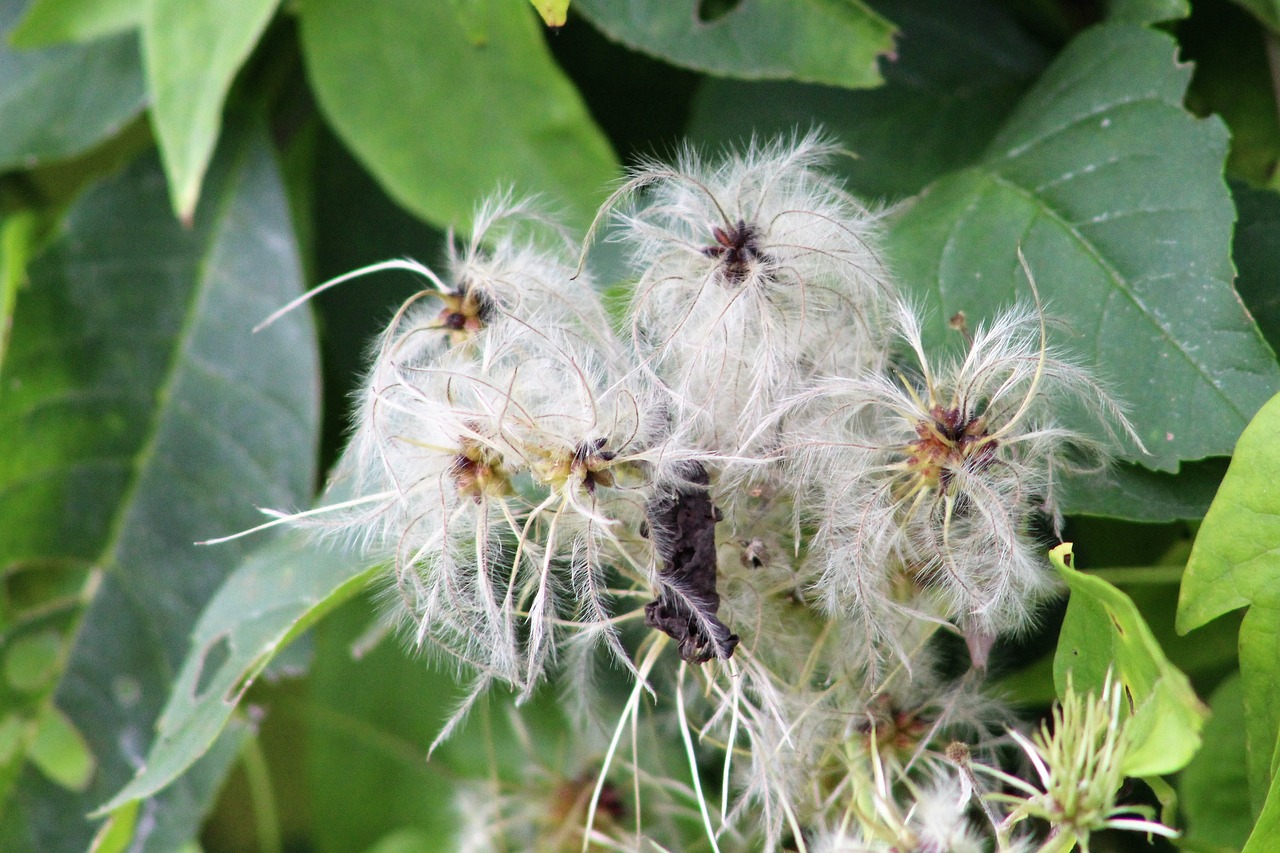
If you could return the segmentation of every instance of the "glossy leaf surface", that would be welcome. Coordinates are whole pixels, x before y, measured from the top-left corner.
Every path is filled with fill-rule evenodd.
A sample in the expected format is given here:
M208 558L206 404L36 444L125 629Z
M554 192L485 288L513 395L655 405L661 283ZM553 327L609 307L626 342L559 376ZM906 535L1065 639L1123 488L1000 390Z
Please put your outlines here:
M785 79L857 88L879 85L881 78L877 64L880 57L893 54L895 26L860 0L824 0L816 3L793 0L742 0L703 18L708 5L697 0L629 0L619 3L602 0L576 0L574 8L610 37L630 47L679 65L717 75L755 79Z
M1230 611L1248 607L1240 632L1239 647L1248 748L1249 788L1255 812L1261 808L1274 777L1273 757L1280 727L1280 566L1280 396L1267 403L1240 438L1230 468L1197 536L1183 580L1178 613L1178 629L1188 632Z
M465 229L479 200L504 188L514 186L521 195L542 194L550 205L563 210L573 225L585 228L619 168L613 154L573 87L550 58L535 11L524 4L487 0L458 4L392 0L371 5L358 0L306 0L301 7L302 40L308 72L321 107L337 132L394 199L429 222Z
M974 322L1016 299L1032 301L1017 255L1021 248L1048 311L1071 325L1056 342L1096 369L1127 408L1148 453L1130 445L1122 456L1158 471L1175 472L1182 460L1229 454L1234 438L1280 383L1280 368L1231 287L1230 243L1233 210L1221 175L1227 135L1217 120L1192 118L1181 105L1190 70L1176 63L1173 39L1142 27L1112 23L1088 30L1068 45L1015 110L978 164L933 183L893 228L889 246L905 286L931 307L933 320L927 331L936 346L956 337L944 321L961 309Z
M1111 584L1072 568L1070 543L1055 548L1049 556L1071 592L1054 661L1054 681L1061 698L1070 673L1077 690L1100 690L1109 670L1125 687L1131 702L1132 716L1127 723L1130 745L1123 766L1126 776L1158 776L1176 772L1187 764L1200 746L1200 733L1208 713L1185 676L1167 658L1131 599Z
M185 221L191 218L199 195L200 186L217 142L225 98L236 74L272 17L280 0L150 0L142 24L142 39L153 122L168 180L174 211Z
M67 45L38 50L19 50L8 45L8 35L26 6L23 0L1 0L0 9L0 79L0 165L0 169L23 168L77 154L118 132L145 105L145 91L136 35L121 34L82 45Z
M87 743L97 769L83 792L68 791L27 770L4 818L4 835L22 839L12 849L83 850L94 828L83 816L128 781L153 736L151 727L187 649L191 626L209 598L246 552L242 544L200 549L193 542L254 524L254 504L297 505L312 489L317 422L317 363L313 332L305 314L297 313L267 335L251 335L251 323L300 291L300 273L279 176L264 131L239 129L227 142L211 176L210 195L187 230L169 213L162 171L152 157L97 185L74 206L50 248L31 268L32 288L18 301L0 408L0 564L28 579L87 577L76 597L57 599L74 642L52 699ZM144 804L145 825L183 840L192 837L221 775L196 773L161 803ZM235 748L209 758L226 767Z

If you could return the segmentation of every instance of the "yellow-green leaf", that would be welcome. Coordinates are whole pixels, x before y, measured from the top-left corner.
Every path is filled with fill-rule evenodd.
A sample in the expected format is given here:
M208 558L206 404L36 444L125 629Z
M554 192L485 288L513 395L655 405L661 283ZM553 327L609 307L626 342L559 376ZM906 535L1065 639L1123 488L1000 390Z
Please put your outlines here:
M530 0L548 27L558 28L565 25L569 4L569 0Z
M1060 697L1064 694L1069 672L1077 689L1100 689L1110 669L1128 691L1133 712L1128 724L1130 745L1123 767L1126 776L1156 776L1177 772L1191 760L1200 745L1200 732L1209 713L1183 673L1169 661L1132 600L1113 585L1072 568L1072 547L1068 542L1050 551L1050 559L1071 591L1054 662L1054 680Z
M143 50L154 125L175 211L185 222L191 219L221 126L223 103L238 70L250 53L274 13L279 0L151 0L143 22Z

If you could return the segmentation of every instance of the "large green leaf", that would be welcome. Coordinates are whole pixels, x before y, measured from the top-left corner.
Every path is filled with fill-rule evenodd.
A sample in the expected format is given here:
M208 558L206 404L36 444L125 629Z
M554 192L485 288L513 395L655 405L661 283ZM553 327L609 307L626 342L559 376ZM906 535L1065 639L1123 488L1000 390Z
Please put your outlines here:
M740 0L709 21L699 14L710 5L698 0L577 0L572 7L608 36L630 47L676 64L717 75L757 79L784 79L858 88L875 86L881 82L877 59L894 54L894 25L859 0Z
M415 659L390 638L356 659L351 649L376 616L367 601L354 602L319 627L306 716L308 786L314 812L330 816L315 827L313 837L319 853L343 853L367 848L387 832L401 826L420 827L439 839L439 850L452 849L449 839L457 822L452 797L459 780L455 770L470 757L472 778L485 778L484 766L492 748L472 737L473 750L460 749L458 741L448 742L427 762L427 749L460 696L452 678Z
M834 164L851 189L867 197L900 197L916 193L931 181L977 160L1014 104L1044 66L1043 50L1002 10L979 0L884 0L875 8L899 24L904 32L896 60L884 64L885 86L863 92L790 82L751 83L711 78L701 85L691 111L690 134L696 140L732 145L757 134L784 134L819 123L854 155Z
M466 225L479 199L509 186L521 195L542 194L577 227L588 223L619 170L614 155L573 88L549 56L534 10L527 5L497 0L452 3L387 0L373 4L357 0L306 0L300 5L304 59L321 108L344 141L398 202L429 221L443 225Z
M1248 748L1249 786L1255 813L1261 808L1274 777L1273 756L1280 728L1280 537L1280 395L1264 406L1240 438L1230 468L1198 534L1182 581L1177 628L1185 633L1235 609L1249 607L1240 630L1239 647Z
M25 49L44 47L64 42L86 42L136 28L140 23L147 4L136 0L35 0L11 34L10 41L16 47Z
M889 247L905 286L932 309L932 321L926 332L933 344L957 337L945 320L962 309L972 321L989 316L1016 298L1031 301L1017 254L1022 250L1050 313L1068 320L1072 334L1059 334L1056 342L1096 369L1124 403L1149 453L1127 446L1122 456L1157 471L1176 472L1181 460L1226 454L1250 417L1280 384L1280 367L1231 287L1230 241L1233 210L1221 173L1228 138L1219 120L1192 118L1180 104L1191 69L1175 62L1176 44L1168 35L1135 25L1111 24L1090 29L1072 41L1018 106L977 165L933 183L893 227Z
M307 770L312 812L328 816L314 827L312 838L319 853L345 853L373 846L387 833L402 827L424 830L439 840L430 850L456 850L451 834L457 823L456 796L462 785L492 779L538 781L545 788L555 785L546 773L538 773L535 762L573 778L592 771L598 758L584 743L596 742L575 729L571 734L550 687L516 711L509 692L497 689L490 700L481 700L466 723L428 757L428 748L465 693L453 676L438 665L411 656L393 633L383 634L380 642L369 643L380 627L379 616L369 599L357 599L318 626L308 705L302 710L307 728ZM532 754L507 721L517 716L529 734Z
M151 728L187 649L190 631L204 605L246 553L245 543L202 549L193 542L252 525L255 504L288 505L303 502L312 488L318 422L315 335L302 311L268 334L251 335L252 322L300 292L301 282L285 200L264 128L231 133L210 176L209 193L189 229L170 216L160 164L152 157L95 186L73 207L47 253L31 266L31 289L19 298L0 406L0 566L15 579L89 578L77 588L88 605L72 624L75 639L53 699L91 749L96 771L83 791L66 790L27 769L16 794L21 810L5 812L3 832L17 844L4 849L83 850L94 826L82 817L130 779L152 736ZM169 826L171 837L191 836L207 803L196 800L191 780L165 801L145 804L146 826Z
M146 103L136 36L127 33L82 45L69 45L40 50L15 50L7 45L8 35L25 8L25 0L0 0L0 105L0 170L30 167L40 162L67 157L85 150L120 130Z
M143 20L142 39L154 127L168 179L174 211L186 222L192 216L219 131L224 101L237 71L253 49L274 13L280 0L149 0Z
M232 574L211 601L195 627L191 647L157 725L158 734L136 777L100 809L104 812L117 810L134 800L149 798L181 775L208 750L229 720L245 691L280 649L331 609L364 588L375 569L366 569L357 555L332 543L309 544L300 534L278 539L259 550Z
M1246 753L1242 683L1239 677L1234 675L1214 690L1209 702L1212 716L1204 728L1204 746L1179 777L1180 800L1186 816L1189 840L1200 845L1213 845L1212 849L1240 850L1252 829L1253 820L1249 810L1242 807L1249 797L1245 768Z
M1184 674L1170 662L1131 599L1109 583L1072 568L1070 543L1055 548L1049 556L1071 592L1054 660L1054 680L1059 696L1063 696L1069 673L1078 689L1100 689L1109 670L1125 687L1131 700L1132 716L1128 723L1130 750L1125 756L1124 771L1128 776L1157 776L1172 773L1184 768L1200 746L1200 731L1208 714Z

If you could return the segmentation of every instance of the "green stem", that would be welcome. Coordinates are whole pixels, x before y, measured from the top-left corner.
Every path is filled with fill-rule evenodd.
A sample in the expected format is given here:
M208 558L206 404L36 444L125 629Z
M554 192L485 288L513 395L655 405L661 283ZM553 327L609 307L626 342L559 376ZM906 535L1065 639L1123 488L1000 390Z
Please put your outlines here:
M241 758L248 782L256 835L261 853L283 853L278 813L267 763L259 738L255 735L246 742Z
M1068 853L1076 847L1078 839L1074 832L1066 830L1059 826L1055 828L1050 836L1036 853Z

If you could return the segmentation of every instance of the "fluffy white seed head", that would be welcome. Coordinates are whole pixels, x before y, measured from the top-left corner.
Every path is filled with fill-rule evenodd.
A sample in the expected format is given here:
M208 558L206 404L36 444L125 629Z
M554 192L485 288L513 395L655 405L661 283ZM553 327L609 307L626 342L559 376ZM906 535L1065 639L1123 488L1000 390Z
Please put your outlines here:
M925 354L916 313L903 302L895 310L895 326L908 358L891 376L879 371L822 380L795 399L793 474L814 498L820 528L814 543L822 570L816 581L831 608L866 618L878 645L892 649L901 614L928 619L955 619L977 650L988 648L995 635L1024 628L1032 622L1037 605L1056 586L1032 529L1037 513L1045 512L1056 521L1055 485L1065 471L1100 467L1106 455L1103 439L1129 427L1118 407L1090 373L1047 345L1040 311L1017 305L977 330L964 357L936 363ZM1102 439L1060 425L1066 407L1082 407L1094 415Z
M631 201L620 213L619 238L629 244L638 278L631 306L632 335L647 366L662 380L689 431L688 441L727 456L769 447L768 436L758 432L780 401L816 372L846 371L881 363L880 306L890 287L878 255L878 216L848 195L823 169L838 150L817 133L765 144L752 142L745 153L710 161L687 148L674 164L643 162L620 193Z

